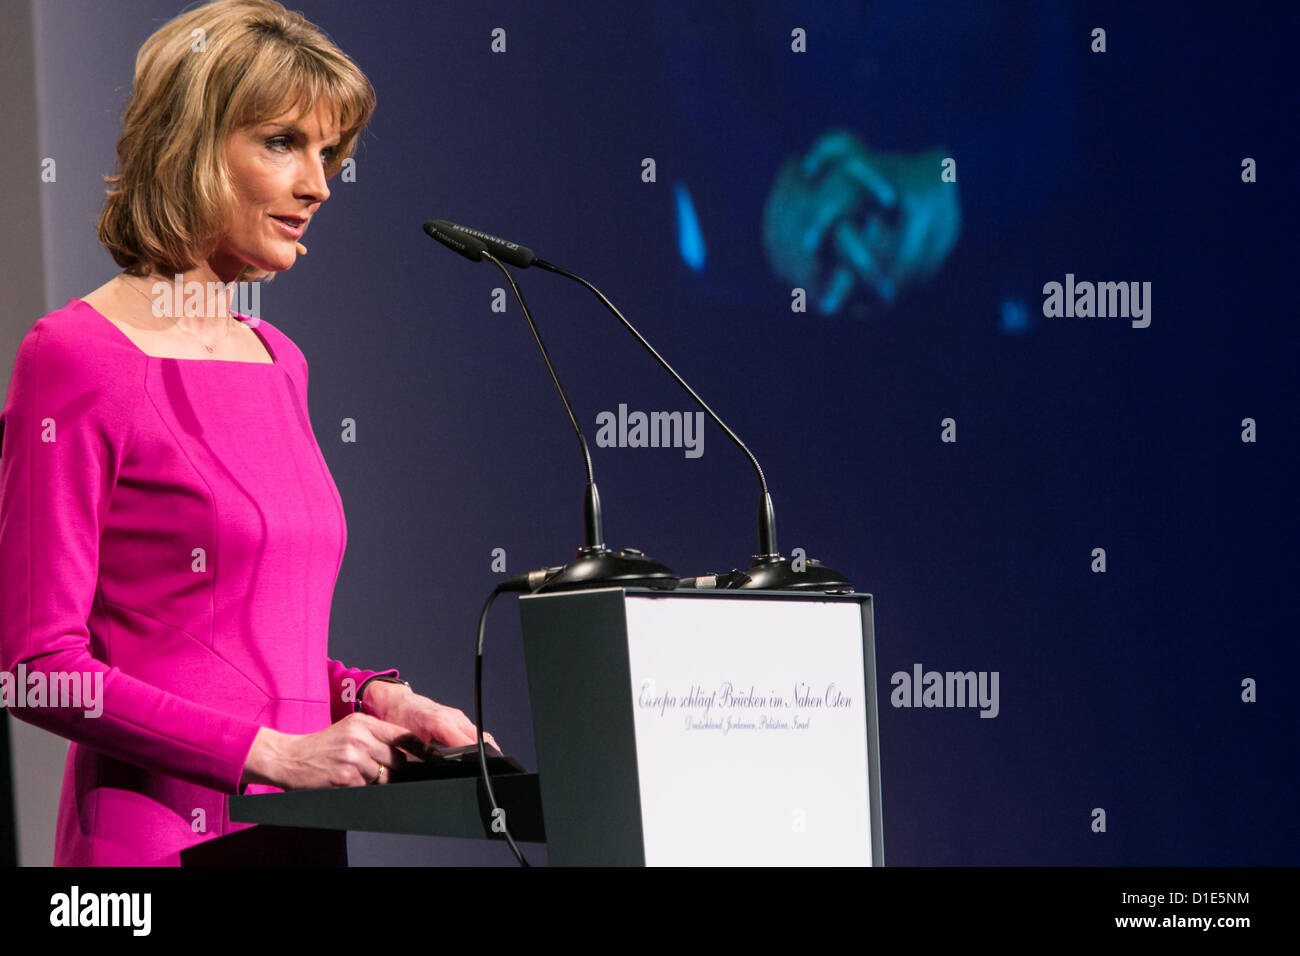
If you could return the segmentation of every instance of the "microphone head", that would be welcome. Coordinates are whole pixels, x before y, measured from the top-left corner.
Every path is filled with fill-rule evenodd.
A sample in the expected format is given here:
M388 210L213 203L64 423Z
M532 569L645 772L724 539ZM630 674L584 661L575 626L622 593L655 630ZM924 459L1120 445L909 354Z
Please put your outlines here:
M445 228L452 225L443 220L430 220L423 223L423 230L437 241L468 259L475 262L481 261L483 253L487 252L487 247L475 237L455 228Z
M446 220L434 220L435 225L444 232L481 241L492 255L504 263L521 268L528 268L536 259L535 254L528 248L474 228Z

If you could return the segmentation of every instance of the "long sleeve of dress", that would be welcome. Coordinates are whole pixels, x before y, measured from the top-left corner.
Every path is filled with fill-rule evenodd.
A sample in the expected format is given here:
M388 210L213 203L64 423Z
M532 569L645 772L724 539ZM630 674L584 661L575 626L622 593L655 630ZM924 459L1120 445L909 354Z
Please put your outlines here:
M98 598L99 547L108 502L115 489L133 423L115 388L88 371L83 358L38 322L20 345L0 424L0 581L4 582L0 611L0 668L13 677L11 693L27 696L26 706L11 706L13 716L125 762L174 776L225 793L239 792L239 779L260 724L162 690L109 664L111 647L93 646L87 623ZM49 699L36 706L31 691L42 681L48 692L74 681L81 682L81 706L54 706L69 701ZM102 699L88 707L85 694L102 687ZM12 686L24 675L26 687Z

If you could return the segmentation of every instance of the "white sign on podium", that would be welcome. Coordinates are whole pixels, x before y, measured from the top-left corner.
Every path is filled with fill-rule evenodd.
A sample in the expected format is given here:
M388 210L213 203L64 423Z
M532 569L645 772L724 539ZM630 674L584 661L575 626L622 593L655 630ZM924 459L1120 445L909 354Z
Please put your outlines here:
M872 865L871 816L861 608L856 603L732 600L684 601L629 594L625 607L646 865Z

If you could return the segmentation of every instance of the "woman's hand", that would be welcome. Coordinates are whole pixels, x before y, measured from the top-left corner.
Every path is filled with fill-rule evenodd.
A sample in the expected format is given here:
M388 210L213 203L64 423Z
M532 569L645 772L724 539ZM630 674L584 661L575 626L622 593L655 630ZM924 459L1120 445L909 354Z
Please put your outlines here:
M453 747L477 744L477 729L464 713L458 709L442 705L425 696L416 694L403 684L373 680L365 688L363 704L366 711L391 724L397 725L436 746ZM502 750L490 734L484 733L485 744Z
M398 746L411 734L436 746L453 747L477 744L477 729L461 710L442 705L397 683L374 681L365 687L363 705L369 713L354 713L316 733L304 735L285 734L264 726L257 735L245 763L241 784L257 783L278 787L285 790L357 786L389 782L389 771L407 760ZM485 743L503 752L490 734L484 734Z
M405 757L393 744L409 732L405 728L365 714L351 714L318 733L302 735L285 734L266 727L261 728L250 750L240 784L253 783L268 784L285 790L359 786L387 782L390 776L386 771L404 762Z

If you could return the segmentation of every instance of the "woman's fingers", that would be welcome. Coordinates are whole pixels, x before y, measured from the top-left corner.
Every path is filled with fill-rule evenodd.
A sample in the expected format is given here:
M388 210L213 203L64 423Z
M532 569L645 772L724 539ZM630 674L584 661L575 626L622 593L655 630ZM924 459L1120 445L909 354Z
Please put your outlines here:
M478 740L478 728L461 709L440 704L428 698L414 697L403 710L403 719L411 726L407 727L386 722L368 715L354 715L362 720L360 726L370 732L371 738L367 745L369 753L376 763L386 764L391 768L406 758L397 748L405 747L418 755L424 755L428 740L434 747L456 747L476 745ZM492 735L484 733L484 742L500 750L500 746Z
M361 746L363 753L356 765L367 784L387 783L391 776L391 770L406 762L405 756L396 746L401 740L409 736L409 730L368 715L356 714L347 718L352 724L353 742Z

